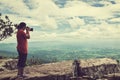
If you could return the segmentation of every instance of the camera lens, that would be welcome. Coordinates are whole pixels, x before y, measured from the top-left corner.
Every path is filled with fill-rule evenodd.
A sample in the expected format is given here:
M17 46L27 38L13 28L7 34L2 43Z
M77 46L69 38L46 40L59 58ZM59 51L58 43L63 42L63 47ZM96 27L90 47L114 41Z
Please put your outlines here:
M33 28L30 28L30 31L33 31Z

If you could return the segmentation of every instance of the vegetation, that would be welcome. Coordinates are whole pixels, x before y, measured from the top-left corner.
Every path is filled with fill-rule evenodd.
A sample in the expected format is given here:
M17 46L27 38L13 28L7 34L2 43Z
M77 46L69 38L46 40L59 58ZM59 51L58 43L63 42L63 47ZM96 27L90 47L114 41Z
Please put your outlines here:
M0 59L6 59L8 57L2 56L0 56Z
M13 24L10 20L8 16L5 16L5 19L2 18L2 14L0 12L0 41L6 39L8 37L12 36L12 33L14 33L17 26L18 25L13 25ZM14 26L14 27L13 28L13 26Z

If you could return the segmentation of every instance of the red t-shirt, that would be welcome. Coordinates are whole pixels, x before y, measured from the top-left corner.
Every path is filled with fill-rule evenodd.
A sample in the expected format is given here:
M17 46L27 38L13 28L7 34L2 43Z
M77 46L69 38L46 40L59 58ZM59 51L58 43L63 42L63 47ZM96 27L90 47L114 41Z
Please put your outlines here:
M21 52L22 53L27 54L28 52L28 45L26 35L26 33L21 29L17 31L17 37L16 35L17 39L17 50Z

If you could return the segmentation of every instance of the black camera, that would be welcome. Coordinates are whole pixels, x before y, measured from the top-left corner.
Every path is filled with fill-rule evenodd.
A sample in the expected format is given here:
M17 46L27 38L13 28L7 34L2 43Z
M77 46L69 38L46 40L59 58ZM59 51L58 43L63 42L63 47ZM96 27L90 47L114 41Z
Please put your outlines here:
M33 31L33 28L30 28L30 31Z
M29 28L29 31L33 31L33 28L28 27L26 28Z

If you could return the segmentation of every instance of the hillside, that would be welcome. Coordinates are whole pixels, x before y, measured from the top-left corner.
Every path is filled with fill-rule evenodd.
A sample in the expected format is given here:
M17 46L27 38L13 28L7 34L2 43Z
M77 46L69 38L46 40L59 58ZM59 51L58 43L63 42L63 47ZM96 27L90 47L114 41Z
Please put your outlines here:
M119 69L120 67L118 61L112 59L106 58L102 58L100 59L93 59L83 60L79 60L77 61L81 64L79 64L79 70L80 74L78 74L79 79L81 76L82 78L82 80L93 80L93 79L97 80L99 78L107 78L109 80L118 80L120 79L119 76L120 76L119 73L120 70ZM39 65L28 66L25 68L25 72L28 76L29 77L24 80L74 80L73 76L74 70L73 70L74 68L73 61L63 61L61 62L51 63ZM16 68L15 70L4 69L6 70L0 71L0 80L17 80L19 79L15 79L17 72ZM1 64L3 64L3 65L0 66L3 66L5 64L4 63L0 63ZM2 60L0 61L0 62L4 61Z

